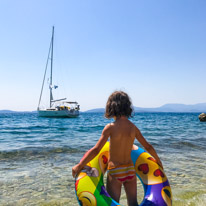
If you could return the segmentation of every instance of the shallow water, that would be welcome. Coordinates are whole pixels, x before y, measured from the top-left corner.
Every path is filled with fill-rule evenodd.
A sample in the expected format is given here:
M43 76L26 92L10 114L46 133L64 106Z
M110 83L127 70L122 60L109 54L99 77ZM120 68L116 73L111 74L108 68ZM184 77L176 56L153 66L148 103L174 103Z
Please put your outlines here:
M13 113L11 114L0 114L0 205L68 205L73 206L78 205L75 195L74 188L74 180L71 175L71 167L78 162L84 153L95 144L98 139L105 124L112 122L103 117L103 114L90 114L82 113L79 118L71 119L38 118L35 113ZM139 113L130 120L137 125L145 137L155 148L161 158L173 192L173 205L181 206L206 205L206 174L205 170L206 148L206 123L199 121L197 113ZM138 183L138 199L140 203L143 195L142 186ZM126 197L123 191L120 204L126 205ZM135 144L139 145L137 141Z

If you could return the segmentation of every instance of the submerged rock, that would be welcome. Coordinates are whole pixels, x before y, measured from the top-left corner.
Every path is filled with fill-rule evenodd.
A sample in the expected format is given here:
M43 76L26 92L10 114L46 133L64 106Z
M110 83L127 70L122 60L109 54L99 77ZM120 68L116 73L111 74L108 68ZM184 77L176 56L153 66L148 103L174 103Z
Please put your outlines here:
M202 121L206 121L206 113L201 113L199 116L199 120Z

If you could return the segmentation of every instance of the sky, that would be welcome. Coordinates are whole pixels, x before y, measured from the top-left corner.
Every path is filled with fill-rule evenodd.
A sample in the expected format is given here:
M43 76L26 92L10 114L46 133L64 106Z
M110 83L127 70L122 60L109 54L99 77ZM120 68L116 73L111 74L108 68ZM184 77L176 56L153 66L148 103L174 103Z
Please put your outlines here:
M168 103L196 104L206 102L205 82L206 72L206 0L92 0L17 0L0 0L0 110L6 109L18 111L31 111L36 110L38 103L51 38L52 26L55 26L54 47L54 84L58 84L59 88L55 92L58 98L66 97L71 101L77 101L80 105L81 111L105 107L108 96L115 90L122 90L128 93L132 100L134 106L141 107L158 107Z

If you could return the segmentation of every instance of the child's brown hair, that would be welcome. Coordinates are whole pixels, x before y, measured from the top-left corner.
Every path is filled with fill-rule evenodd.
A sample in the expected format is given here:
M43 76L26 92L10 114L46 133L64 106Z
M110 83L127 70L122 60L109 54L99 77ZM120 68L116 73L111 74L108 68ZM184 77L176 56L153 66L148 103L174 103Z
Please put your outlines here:
M123 116L130 117L131 117L133 109L132 110L132 105L131 101L129 97L125 92L121 91L115 91L110 95L106 104L106 108L105 115L106 118L119 117Z

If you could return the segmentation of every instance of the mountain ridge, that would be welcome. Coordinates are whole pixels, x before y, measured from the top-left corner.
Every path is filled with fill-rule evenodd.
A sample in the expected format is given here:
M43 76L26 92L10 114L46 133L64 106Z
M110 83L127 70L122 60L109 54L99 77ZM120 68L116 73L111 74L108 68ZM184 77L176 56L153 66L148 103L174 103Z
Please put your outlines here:
M206 103L190 104L189 105L185 104L181 104L177 103L178 104L172 103L167 103L169 104L165 104L159 107L153 108L148 108L138 107L134 106L134 112L192 112L206 112ZM97 108L93 109L85 111L87 113L97 113L97 112L101 113L105 112L105 109L103 108Z
M35 113L38 111L20 111L6 110L0 110L0 113Z
M138 107L134 106L134 112L178 112L182 113L187 112L193 113L192 112L206 113L206 103L188 104L170 103L166 104L165 104L159 107L151 108ZM83 112L81 111L79 112L84 113L103 113L105 112L105 108L94 108L96 109L91 109ZM38 111L20 111L4 110L0 110L0 113L15 113L19 112L24 113L35 113Z

